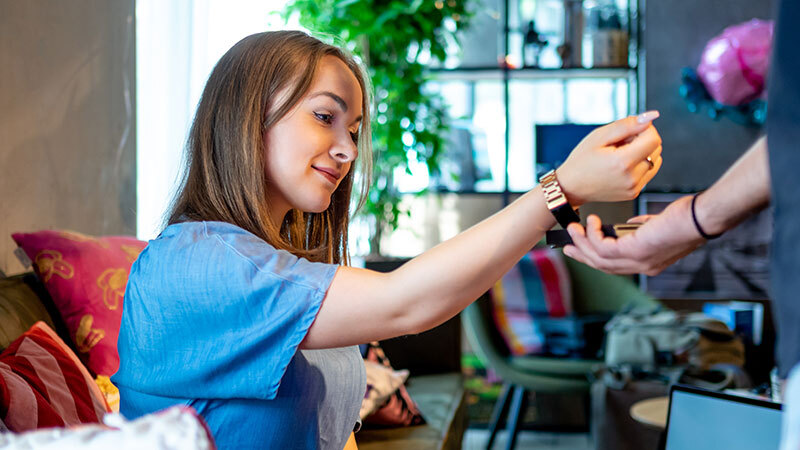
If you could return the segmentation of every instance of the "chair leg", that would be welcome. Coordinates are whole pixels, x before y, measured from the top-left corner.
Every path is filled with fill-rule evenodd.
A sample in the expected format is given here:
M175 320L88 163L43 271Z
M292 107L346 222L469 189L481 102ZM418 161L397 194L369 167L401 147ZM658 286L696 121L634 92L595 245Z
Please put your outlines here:
M592 402L591 389L588 394L583 394L583 402L585 418L586 426L587 430L591 436L592 433L592 425L593 427L592 418L593 420L592 413L593 413Z
M507 410L508 404L509 404L510 394L513 389L512 383L504 383L501 393L494 407L490 421L489 429L490 433L486 448L487 450L491 450L493 444L497 434L498 429Z
M513 450L515 446L520 423L527 407L527 390L521 386L516 386L512 399L511 410L509 413L509 421L507 426L508 436L507 450Z

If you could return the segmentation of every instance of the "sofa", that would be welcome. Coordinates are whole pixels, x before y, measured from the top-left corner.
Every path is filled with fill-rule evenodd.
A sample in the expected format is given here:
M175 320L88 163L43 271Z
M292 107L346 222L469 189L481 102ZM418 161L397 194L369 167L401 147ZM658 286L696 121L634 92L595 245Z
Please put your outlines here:
M381 346L395 369L408 369L410 373L406 388L425 419L426 424L406 427L378 428L365 425L356 436L359 449L460 449L462 437L467 423L465 394L460 371L460 321L456 317L441 326L420 335L397 338L381 342ZM79 351L57 307L41 279L33 271L0 279L0 351L38 322L46 323L77 356Z

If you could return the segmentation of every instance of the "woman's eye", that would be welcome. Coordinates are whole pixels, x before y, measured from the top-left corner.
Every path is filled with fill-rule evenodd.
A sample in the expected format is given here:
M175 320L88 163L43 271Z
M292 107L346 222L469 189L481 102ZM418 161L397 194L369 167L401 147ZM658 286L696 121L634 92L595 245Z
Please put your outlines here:
M333 121L333 116L332 114L320 113L314 113L317 118L318 119L327 124L331 124Z
M358 144L358 140L359 136L357 132L351 132L350 134L351 138L355 144Z

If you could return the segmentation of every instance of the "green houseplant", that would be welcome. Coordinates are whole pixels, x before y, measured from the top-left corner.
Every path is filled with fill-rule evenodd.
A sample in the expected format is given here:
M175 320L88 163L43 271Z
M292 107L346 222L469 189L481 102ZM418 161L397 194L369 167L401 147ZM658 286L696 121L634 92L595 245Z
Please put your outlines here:
M426 163L430 174L437 174L448 131L446 106L440 96L427 92L423 87L429 79L426 63L431 59L445 60L448 45L458 43L456 33L466 27L469 15L465 0L293 0L287 6L283 16L299 15L300 24L313 32L333 36L344 42L348 49L363 60L368 69L374 90L373 117L377 123L373 128L373 144L376 154L369 197L360 214L368 218L371 228L370 255L380 255L380 243L383 233L397 226L399 216L408 212L400 210L401 195L394 182L398 168L410 173L409 163L414 159Z

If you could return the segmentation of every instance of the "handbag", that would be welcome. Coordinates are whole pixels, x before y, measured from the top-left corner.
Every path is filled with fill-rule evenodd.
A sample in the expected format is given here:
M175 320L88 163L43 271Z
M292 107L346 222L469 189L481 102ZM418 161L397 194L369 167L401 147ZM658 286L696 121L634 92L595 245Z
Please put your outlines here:
M740 367L744 365L744 346L740 338L736 335L722 322L702 313L690 312L680 312L657 309L639 310L620 313L613 317L605 326L606 331L604 357L607 366L614 367L629 365L645 369L653 369L665 366L683 365L701 370L707 370L717 364L729 364Z

